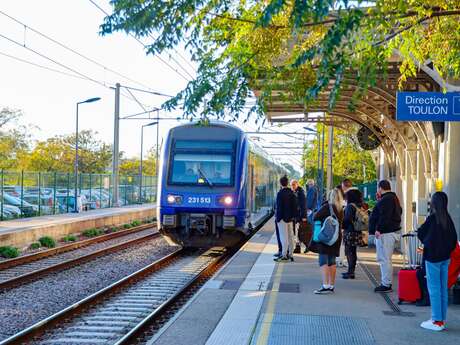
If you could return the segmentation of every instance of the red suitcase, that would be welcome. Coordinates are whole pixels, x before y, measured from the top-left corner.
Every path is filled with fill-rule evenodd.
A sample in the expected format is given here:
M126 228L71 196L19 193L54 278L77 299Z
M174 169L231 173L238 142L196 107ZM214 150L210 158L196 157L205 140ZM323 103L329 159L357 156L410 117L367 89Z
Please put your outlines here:
M421 298L421 293L419 283L416 274L416 269L421 263L422 259L420 253L417 252L417 249L420 245L417 236L415 232L411 232L402 236L405 268L401 269L398 274L398 294L399 304L405 302L414 303Z
M416 274L416 269L401 269L398 274L398 294L399 304L406 302L413 303L417 300L421 298L421 293L418 280Z

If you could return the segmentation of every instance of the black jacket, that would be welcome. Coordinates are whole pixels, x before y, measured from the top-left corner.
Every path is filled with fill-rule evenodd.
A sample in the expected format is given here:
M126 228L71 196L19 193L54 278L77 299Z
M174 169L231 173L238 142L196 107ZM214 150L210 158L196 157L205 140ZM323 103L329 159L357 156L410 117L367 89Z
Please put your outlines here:
M395 193L391 192L388 192L383 194L381 199L377 203L372 212L369 221L369 234L375 234L375 231L379 231L381 233L390 233L398 231L401 229L401 221L402 209L400 205L399 201Z
M276 213L275 211L276 222L280 222L282 220L286 222L291 222L296 218L297 214L297 199L293 191L289 188L285 187L280 190L277 195L276 204Z
M307 217L306 197L305 194L304 190L299 186L295 192L293 193L296 195L297 201L297 213L296 220L300 221L302 219L306 219Z
M424 224L418 229L417 234L418 237L424 246L424 259L430 262L440 262L449 259L453 250L455 249L457 241L457 235L455 227L452 220L449 215L447 223L447 228L443 229L436 223L436 219L434 215L429 215Z

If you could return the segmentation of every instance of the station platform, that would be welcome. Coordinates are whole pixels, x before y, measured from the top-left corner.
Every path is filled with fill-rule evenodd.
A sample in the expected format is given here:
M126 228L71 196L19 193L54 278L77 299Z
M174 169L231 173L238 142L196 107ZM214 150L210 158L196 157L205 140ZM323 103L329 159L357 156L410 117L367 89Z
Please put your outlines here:
M112 208L100 209L87 211L80 213L70 213L55 215L26 218L4 221L0 222L0 245L5 246L9 245L19 247L30 244L39 238L46 235L58 238L71 234L78 233L87 229L108 226L118 225L131 222L134 220L141 220L154 217L156 214L156 204L143 204Z
M373 290L379 276L374 252L369 249L361 250L355 280L342 280L341 275L342 269L337 270L337 280L334 295L316 295L312 292L321 286L321 277L316 254L296 254L295 262L275 263L272 256L277 250L274 224L270 221L223 267L215 277L204 285L191 301L150 340L149 345L191 344L200 345L334 345L342 344L353 345L442 345L457 344L460 337L460 305L449 305L447 330L439 333L427 331L419 327L420 323L430 318L430 307L417 307L413 305L396 305L396 292L389 294L375 294ZM394 289L397 290L397 269L401 262L400 256L394 255L396 263Z

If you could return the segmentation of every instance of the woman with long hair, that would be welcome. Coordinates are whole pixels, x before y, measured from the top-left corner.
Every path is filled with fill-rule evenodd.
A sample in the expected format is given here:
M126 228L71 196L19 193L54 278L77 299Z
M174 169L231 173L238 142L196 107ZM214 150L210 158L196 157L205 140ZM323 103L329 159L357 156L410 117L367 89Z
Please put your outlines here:
M313 242L311 250L319 254L319 264L322 274L322 287L314 291L315 294L326 294L334 292L334 288L336 276L336 257L338 257L340 253L340 246L342 239L340 232L339 235L335 243L330 246L319 242ZM327 200L313 216L314 221L320 221L322 225L326 218L330 216L330 210L331 208L339 223L341 228L343 217L343 200L342 193L336 188L335 188L329 192Z
M457 233L453 222L447 210L448 200L447 195L442 192L437 192L432 195L430 206L430 213L425 222L418 230L418 237L424 246L424 254L427 277L427 283L430 296L431 306L431 319L421 323L421 327L429 330L438 331L444 330L446 321L448 301L448 268L452 251L455 249L457 242Z

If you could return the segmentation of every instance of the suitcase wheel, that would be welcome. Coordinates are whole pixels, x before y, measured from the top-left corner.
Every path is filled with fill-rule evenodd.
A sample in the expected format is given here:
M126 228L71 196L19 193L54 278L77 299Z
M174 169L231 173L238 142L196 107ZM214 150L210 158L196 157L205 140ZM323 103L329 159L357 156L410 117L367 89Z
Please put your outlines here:
M400 305L404 304L403 303L403 301L402 300L398 300L397 304Z

